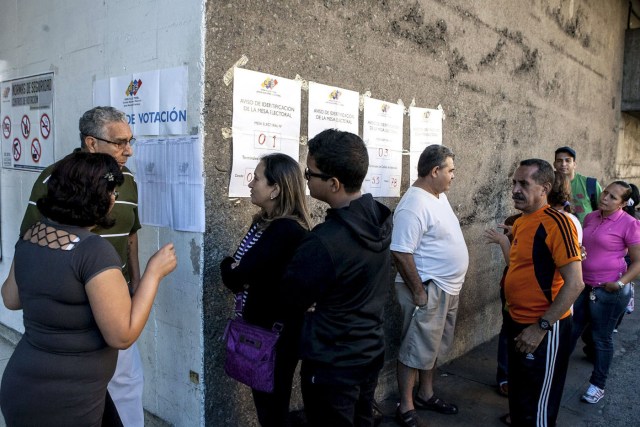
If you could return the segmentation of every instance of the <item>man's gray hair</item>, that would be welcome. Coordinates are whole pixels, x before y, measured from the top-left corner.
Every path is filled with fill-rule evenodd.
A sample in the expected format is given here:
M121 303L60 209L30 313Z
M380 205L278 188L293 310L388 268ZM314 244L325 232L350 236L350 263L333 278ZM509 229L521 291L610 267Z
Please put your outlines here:
M444 166L446 159L450 157L453 160L455 160L455 156L451 149L445 146L437 144L432 144L434 145L427 146L421 154L418 163L418 177L424 177L428 175L434 167L440 166Z
M81 147L85 149L85 144L84 140L87 135L99 138L104 137L104 128L107 124L115 122L123 122L128 123L125 113L110 106L99 106L85 112L81 117L79 121L79 129L80 133Z

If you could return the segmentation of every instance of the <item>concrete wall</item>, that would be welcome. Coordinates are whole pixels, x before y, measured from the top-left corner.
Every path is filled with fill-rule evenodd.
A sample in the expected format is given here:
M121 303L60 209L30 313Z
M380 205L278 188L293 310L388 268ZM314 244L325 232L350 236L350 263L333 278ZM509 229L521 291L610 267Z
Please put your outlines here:
M231 140L222 137L221 129L232 127L232 86L225 86L221 76L244 54L250 58L246 68L289 78L299 75L304 79L360 91L370 90L373 97L393 102L401 98L407 106L414 97L417 106L434 107L441 103L447 116L444 126L444 143L456 151L457 175L449 196L463 227L470 253L470 268L461 298L456 341L451 358L494 336L499 327L498 282L503 264L497 247L488 248L482 241L482 230L496 225L512 212L509 177L517 161L533 156L552 160L555 147L571 144L578 152L578 170L607 182L616 174L615 158L620 118L620 92L627 5L625 0L598 1L590 0L478 1L456 0L390 0L256 1L207 2L205 54L206 58L204 114L206 125L205 163L207 178L206 202L208 213L205 240L206 264L204 274L205 358L207 384L206 417L208 425L256 425L248 391L226 378L222 370L222 356L219 338L232 307L231 297L219 280L218 261L234 250L256 209L245 199L231 200L226 197L231 165ZM397 353L399 327L390 283L387 323L387 363L379 389L384 395L394 388L393 359ZM306 135L306 95L303 91L302 135ZM402 186L407 189L409 173L405 158ZM405 149L409 143L408 120L405 120ZM316 218L321 221L323 206L315 206ZM381 199L393 208L398 199Z
M50 71L55 72L55 158L59 159L78 146L78 119L83 112L92 107L92 81L124 74L187 65L189 69L188 112L190 132L195 133L201 128L201 110L203 65L201 33L204 2L200 0L175 2L167 0L113 1L58 0L50 2L34 0L5 0L0 3L0 81ZM150 255L163 243L174 241L179 258L179 267L161 286L151 317L139 343L145 369L145 386L144 403L147 410L175 425L192 426L201 424L203 419L202 290L203 236L199 233L175 232L166 228L144 227L140 232L140 259L143 269ZM0 264L0 276L5 277L13 258L13 249L22 217L36 173L2 169L0 173L3 260ZM23 330L21 312L12 313L1 307L0 322L16 330Z
M625 39L625 54L623 70L622 101L622 111L632 111L638 117L640 117L640 28L626 30Z

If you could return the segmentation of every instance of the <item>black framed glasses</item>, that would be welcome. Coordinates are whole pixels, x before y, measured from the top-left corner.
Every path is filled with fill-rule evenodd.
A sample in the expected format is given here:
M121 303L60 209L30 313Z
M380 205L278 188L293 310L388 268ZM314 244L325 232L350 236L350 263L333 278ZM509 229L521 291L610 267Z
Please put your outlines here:
M136 140L135 138L132 138L127 141L122 141L118 142L107 140L103 138L97 137L93 135L87 134L84 135L90 137L91 137L97 140L98 140L112 144L117 146L119 149L124 150L124 149L128 143L129 146L133 146L135 144Z
M325 181L331 179L333 176L327 174L311 172L308 167L306 167L304 172L304 176L306 180L308 180L312 177L316 177L321 179Z

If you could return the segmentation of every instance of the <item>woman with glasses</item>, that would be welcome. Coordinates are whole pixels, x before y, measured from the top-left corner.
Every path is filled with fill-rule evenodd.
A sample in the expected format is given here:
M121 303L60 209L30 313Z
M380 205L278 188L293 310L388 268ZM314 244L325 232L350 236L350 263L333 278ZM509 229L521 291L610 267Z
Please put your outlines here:
M580 399L587 403L596 403L603 397L607 377L613 357L613 331L630 298L630 282L640 274L640 222L623 210L629 203L632 191L631 187L625 181L614 181L603 190L600 197L598 209L585 217L583 229L583 243L588 256L583 261L583 277L585 288L574 304L573 347L587 325L591 325L591 334L594 344L594 368L591 375L589 387ZM626 253L630 255L631 262L628 268L625 260Z
M122 262L113 246L105 239L91 232L95 226L110 227L114 222L108 215L117 197L116 187L123 183L123 174L115 159L110 155L79 152L67 156L56 164L48 181L46 196L38 200L37 205L43 217L28 228L16 244L14 258L9 275L2 287L3 303L11 310L23 310L25 332L5 368L0 391L0 406L8 426L40 425L79 426L121 425L117 412L107 393L107 385L114 372L119 349L128 348L139 336L148 318L160 281L176 267L176 258L172 243L167 245L152 256L140 281L138 292L131 298L121 267Z
M299 164L289 156L277 153L264 156L255 169L253 178L249 185L252 203L260 208L234 255L224 259L220 266L223 283L236 295L236 314L248 322L271 330L275 323L280 323L283 327L276 349L275 384L273 393L267 393L256 390L252 392L259 422L264 427L279 427L288 425L287 421L293 376L298 360L298 345L303 313L293 313L287 310L280 299L279 284L288 264L300 242L311 226L306 200L303 177Z

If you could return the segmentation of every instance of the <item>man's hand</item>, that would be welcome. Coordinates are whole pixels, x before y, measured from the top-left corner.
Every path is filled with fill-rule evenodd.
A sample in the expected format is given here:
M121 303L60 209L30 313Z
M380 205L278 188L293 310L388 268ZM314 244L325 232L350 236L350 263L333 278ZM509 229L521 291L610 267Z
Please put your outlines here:
M428 301L427 293L426 292L424 288L425 287L420 287L417 291L413 291L413 301L416 306L422 307L426 305Z
M534 323L523 330L515 339L516 343L515 347L517 351L524 353L533 353L537 348L543 339L547 331L542 329L536 324Z

